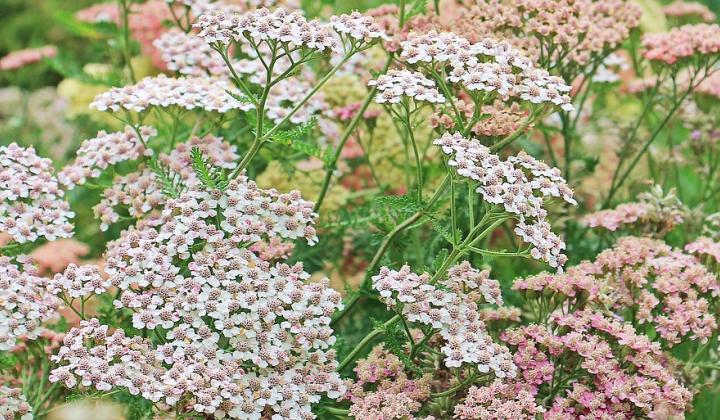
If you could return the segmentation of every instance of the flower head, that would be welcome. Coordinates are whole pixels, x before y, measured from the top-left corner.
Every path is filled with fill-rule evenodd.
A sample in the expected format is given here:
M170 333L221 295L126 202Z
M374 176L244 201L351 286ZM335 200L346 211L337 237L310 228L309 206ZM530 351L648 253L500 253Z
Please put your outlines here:
M41 237L51 240L72 237L73 227L69 220L75 216L69 205L63 198L64 193L60 188L56 179L52 174L51 160L38 157L33 148L24 148L13 143L8 146L0 146L0 230L9 234L19 243L32 242Z

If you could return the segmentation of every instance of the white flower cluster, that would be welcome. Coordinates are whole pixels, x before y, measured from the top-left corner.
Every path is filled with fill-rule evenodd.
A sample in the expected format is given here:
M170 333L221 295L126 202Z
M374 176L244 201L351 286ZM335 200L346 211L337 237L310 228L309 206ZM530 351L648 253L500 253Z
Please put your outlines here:
M71 299L84 298L95 294L99 295L107 291L111 286L110 281L102 277L99 267L94 265L86 265L78 266L74 263L70 263L63 273L57 273L54 278L48 281L47 290L54 295L64 294Z
M33 420L32 408L19 388L12 388L5 386L0 386L0 418L7 420Z
M503 206L507 212L518 216L519 222L514 231L524 240L534 246L530 253L534 258L546 261L553 267L562 267L567 259L563 252L566 244L551 231L550 224L546 221L547 213L543 206L543 197L557 197L573 205L577 204L573 197L573 192L567 185L559 170L536 160L523 152L504 161L475 139L466 139L459 133L452 134L446 133L434 141L435 145L441 146L443 152L451 157L447 164L456 168L458 175L480 183L476 190L486 201Z
M101 230L107 230L109 226L117 222L120 216L116 210L117 206L127 206L130 216L139 218L155 209L157 209L165 203L165 197L157 181L155 173L148 168L144 167L137 172L115 178L111 187L104 190L100 203L93 208L95 215L101 222ZM202 138L194 137L187 142L179 144L169 155L160 154L157 159L165 164L173 173L177 174L186 186L191 187L198 185L199 181L191 165L191 149L197 147L213 166L231 170L235 168L236 163L239 158L235 147L226 142L220 137L208 135Z
M194 26L200 29L199 35L209 44L217 42L228 45L232 40L242 42L249 39L256 45L272 41L288 45L293 49L300 47L321 51L337 49L337 41L328 30L326 26L316 20L308 21L299 12L289 12L281 7L271 12L266 7L243 14L236 14L218 13L210 15L202 15Z
M459 367L464 363L475 364L480 372L486 373L492 370L497 377L515 377L517 369L507 348L496 344L486 332L484 324L480 318L478 304L494 302L501 303L499 283L488 278L488 273L479 271L471 267L468 262L464 262L450 269L447 280L439 282L443 288L431 284L429 274L416 275L406 264L399 272L382 266L379 274L372 278L373 288L380 293L380 299L390 307L401 312L407 321L428 325L438 330L444 341L441 350L445 357L445 366L450 367Z
M64 167L58 174L58 180L65 186L70 189L83 184L90 178L98 178L104 169L123 161L138 159L142 155L149 156L153 150L146 149L134 130L128 126L121 132L108 133L104 131L99 131L96 137L83 141L76 153L77 157L73 163ZM158 134L153 127L143 126L139 130L144 142Z
M140 223L109 246L105 271L121 294L115 305L132 313L132 323L135 328L154 331L165 343L156 347L140 337L129 338L119 329L109 338L104 327L94 320L69 333L56 359L61 366L53 372L51 380L72 387L79 383L102 390L122 387L149 400L209 415L259 419L272 414L273 419L312 418L311 405L319 402L321 394L335 399L345 392L344 384L336 372L337 364L332 346L335 338L329 324L333 313L342 306L340 295L327 286L327 280L312 284L300 263L293 265L264 261L249 249L253 244L274 238L289 239L304 237L312 244L316 239L313 224L312 203L302 200L297 192L279 194L273 190L263 190L241 175L223 191L190 190L179 197L168 201L157 226Z
M227 74L228 70L222 58L199 37L193 34L188 34L177 28L173 28L163 34L153 42L153 46L161 53L161 57L169 70L178 72L184 75L198 77L210 75L223 75Z
M388 39L388 37L378 24L375 23L373 17L364 15L356 11L349 14L343 14L339 16L331 16L330 25L338 34L343 34L360 41L369 41L375 39Z
M70 238L73 233L73 226L68 221L75 216L69 205L63 198L64 193L52 173L52 162L48 159L38 157L33 147L25 148L13 143L8 146L0 146L0 231L7 233L18 243L31 242L43 237L50 241L60 238Z
M41 324L55 317L59 306L58 299L46 292L46 279L39 276L35 268L27 257L18 257L18 263L22 264L22 268L18 267L7 257L0 257L0 351L6 351L12 349L16 344L18 339L35 340L42 331Z
M395 104L400 102L404 96L414 99L416 101L423 101L433 103L441 103L445 102L445 97L438 92L433 81L427 78L420 73L406 70L392 70L383 75L379 76L377 80L370 80L368 86L377 86L378 93L375 98L375 101L380 104L385 103Z
M95 97L90 107L102 111L116 112L122 110L141 112L146 110L150 107L169 107L174 106L188 110L202 109L203 110L224 113L234 109L245 111L251 109L253 105L237 100L227 92L237 92L228 80L221 78L199 77L190 77L170 78L162 74L155 77L147 77L136 84L123 87L116 87Z
M569 111L573 109L568 93L572 90L561 78L550 75L546 70L535 67L531 60L525 57L521 51L504 42L487 39L474 44L464 38L449 32L438 33L433 31L423 34L411 33L406 40L401 43L401 57L411 64L423 63L432 66L436 65L451 66L446 79L453 83L461 83L469 90L489 92L495 92L502 98L513 97L536 104L551 103Z

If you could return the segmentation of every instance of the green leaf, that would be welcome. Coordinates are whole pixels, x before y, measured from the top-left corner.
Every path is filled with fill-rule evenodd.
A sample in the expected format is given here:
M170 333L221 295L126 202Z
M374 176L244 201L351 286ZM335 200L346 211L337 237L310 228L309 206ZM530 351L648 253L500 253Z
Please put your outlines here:
M290 147L292 149L310 156L316 157L327 163L329 161L328 150L324 151L316 145L302 140L306 136L311 133L317 124L317 120L314 116L311 120L305 123L288 130L281 130L274 133L270 136L270 141Z
M224 190L227 188L229 181L226 171L222 168L214 166L206 159L199 148L195 147L191 151L191 165L202 184L209 189L215 189Z
M181 177L176 173L174 173L166 164L154 158L149 161L148 166L156 176L156 180L162 189L164 195L174 198L179 197L187 188L182 181Z

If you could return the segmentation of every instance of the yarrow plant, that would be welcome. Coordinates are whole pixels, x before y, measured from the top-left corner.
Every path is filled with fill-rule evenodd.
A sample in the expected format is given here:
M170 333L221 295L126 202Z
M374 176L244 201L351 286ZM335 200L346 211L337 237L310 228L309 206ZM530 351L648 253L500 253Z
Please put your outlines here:
M55 45L12 52L0 61L0 79L15 87L0 89L0 286L0 416L8 420L50 419L71 411L70 417L148 419L496 419L711 418L718 408L720 256L720 135L718 124L720 33L713 11L704 4L677 1L654 7L627 0L478 0L471 2L355 2L345 11L338 4L275 0L121 0L52 15L58 27L44 40L46 22L39 22L33 39ZM54 7L27 9L31 20Z

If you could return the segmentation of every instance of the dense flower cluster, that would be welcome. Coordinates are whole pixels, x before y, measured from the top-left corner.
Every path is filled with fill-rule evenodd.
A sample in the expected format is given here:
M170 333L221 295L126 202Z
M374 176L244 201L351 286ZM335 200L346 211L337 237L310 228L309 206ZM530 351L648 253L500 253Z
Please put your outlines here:
M720 53L720 27L716 24L697 24L693 25L686 25L672 29L668 32L647 34L641 40L645 50L643 54L646 59L653 61L659 61L671 65L679 61L698 55L714 55Z
M172 406L184 399L192 399L194 411L210 414L222 412L236 418L257 417L268 408L284 418L310 416L310 404L316 403L323 393L334 399L344 393L344 387L335 370L334 352L328 349L334 342L333 330L328 326L331 314L341 306L340 295L322 283L305 283L308 276L299 264L291 266L279 262L274 265L260 259L245 246L275 237L287 239L304 238L311 244L317 241L313 227L312 204L301 199L298 193L280 194L272 190L262 190L242 175L231 181L224 191L193 189L166 203L158 226L146 223L124 233L121 238L109 247L105 268L110 283L122 292L115 306L131 311L133 327L141 329L155 330L166 338L166 343L154 349L147 340L125 337L121 330L106 338L107 328L92 321L71 332L57 358L62 366L55 370L53 379L74 387L77 375L85 385L103 389L119 385L152 401L161 401ZM100 336L100 345L86 349L91 338ZM132 349L134 356L117 353L123 349ZM228 343L229 351L220 346L220 340ZM139 368L129 368L130 361L135 361Z
M8 387L3 385L4 386L0 386L0 417L6 420L13 420L17 419L22 420L33 420L32 408L28 403L21 389Z
M694 257L673 249L661 241L644 238L627 237L619 240L615 247L600 253L593 264L587 264L582 268L599 279L604 283L604 293L599 298L604 305L619 311L629 309L638 323L651 323L669 347L678 343L687 335L690 339L704 342L715 333L718 327L716 317L709 309L710 301L720 295L720 284L715 276L711 273Z
M696 17L705 22L714 22L716 18L714 13L704 4L696 2L689 2L682 0L676 0L671 3L663 7L663 13L668 16L675 17Z
M355 371L357 377L357 381L347 381L348 390L345 398L351 401L350 414L356 418L381 419L391 419L414 418L414 414L422 408L430 395L430 385L431 375L427 374L417 379L410 379L404 371L404 365L398 357L388 352L381 346L376 346L366 358L358 361Z
M98 267L94 265L86 265L78 266L72 263L67 266L63 273L56 274L53 279L49 280L47 284L47 290L54 295L63 294L72 299L84 298L95 294L99 295L107 291L111 286L110 281L104 279Z
M417 72L411 72L407 70L391 70L386 74L382 75L377 79L368 81L368 86L376 86L379 93L375 96L375 101L380 104L387 103L391 104L398 103L405 97L409 97L416 101L423 101L433 103L440 103L445 102L444 96L438 92L434 82Z
M593 228L597 227L601 227L610 231L616 231L623 225L633 224L639 221L645 220L652 209L648 204L642 203L625 203L618 206L614 209L606 210L602 210L588 215L583 218L583 222L588 226Z
M200 38L193 34L188 34L178 29L173 29L166 32L159 38L153 42L154 47L161 53L162 60L164 61L168 70L175 71L183 75L198 77L210 75L222 75L227 73L228 69L220 56L214 51Z
M583 219L583 223L590 227L602 227L610 231L616 231L624 225L633 225L645 234L660 237L683 222L687 213L673 191L665 195L659 185L655 186L651 191L638 194L638 202L620 204L615 209L603 210L586 215Z
M405 264L400 271L391 270L386 267L382 267L379 274L372 278L373 288L379 292L381 301L390 307L398 311L410 322L427 325L439 330L444 342L441 349L446 367L459 367L466 362L476 367L479 371L485 373L491 371L499 378L515 376L515 367L511 361L507 349L494 343L484 330L484 325L480 319L478 311L478 303L502 303L498 281L489 279L487 271L481 272L471 267L467 261L449 269L448 279L439 282L444 288L439 287L431 283L429 274L416 275Z
M701 237L690 243L685 246L685 251L686 251L692 254L696 254L700 256L708 256L712 258L716 263L720 262L720 244L710 238L706 237Z
M547 213L543 206L543 197L558 197L570 204L574 205L573 193L565 182L558 169L552 168L522 152L503 161L488 148L475 139L466 139L459 133L452 134L446 133L440 138L435 140L434 144L439 145L444 153L452 157L447 164L457 169L458 175L480 183L476 190L488 202L502 206L507 212L518 216L520 222L514 231L534 247L531 252L533 257L547 262L555 268L564 265L566 258L563 254L565 243L550 230L550 224L546 221Z
M99 204L95 206L93 210L101 222L101 229L105 230L112 224L119 220L118 206L127 207L130 215L135 218L140 218L144 215L159 208L166 201L161 187L157 181L157 174L149 168L142 166L139 171L124 175L115 177L111 187L103 191L103 196ZM197 147L207 158L209 163L217 167L225 169L233 169L239 157L235 147L226 142L222 138L209 135L202 138L198 137L191 138L188 142L179 144L170 154L159 153L158 159L180 178L186 186L191 187L198 185L199 181L191 165L191 149Z
M38 62L46 58L51 58L57 56L57 47L50 45L42 47L14 51L0 58L0 70L12 70L20 68L30 64Z
M331 16L330 25L338 34L343 34L360 41L369 41L375 39L387 39L387 36L377 23L375 23L373 17L364 15L358 12L354 12L349 15L345 14L338 16Z
M545 70L537 67L517 49L506 43L486 39L478 43L472 43L466 39L449 32L437 33L432 31L425 34L411 33L408 39L401 44L402 50L401 55L409 64L446 65L451 67L447 77L448 81L461 84L471 91L495 92L500 98L513 97L536 104L547 103L557 105L566 110L573 110L568 94L570 88L561 78L551 75Z
M500 418L533 420L542 410L538 406L532 393L526 390L517 390L512 384L503 382L495 379L490 385L478 387L474 386L469 389L464 401L455 407L455 417L461 419L483 419Z
M595 57L604 52L614 50L628 37L631 30L640 25L641 9L634 2L622 0L475 0L460 8L454 18L449 20L438 19L436 25L477 41L487 37L506 39L516 47L528 51L536 59L558 65L576 64L587 65Z
M195 26L200 29L199 35L209 44L219 43L229 44L231 40L242 42L249 40L256 45L265 41L274 42L321 51L337 49L337 40L323 24L316 20L308 21L298 12L290 12L280 7L272 12L265 8L258 9L258 10L239 15L222 13L200 16Z
M88 178L98 178L105 169L122 161L135 160L142 156L147 156L153 151L144 147L150 138L157 135L157 131L153 127L144 126L139 129L141 137L130 127L126 127L124 131L109 133L101 130L96 137L83 141L76 153L77 157L75 162L63 168L58 174L58 181L71 190L74 186L84 184Z
M147 77L136 84L123 87L117 87L97 96L91 105L95 110L117 112L122 110L142 112L151 107L170 107L175 106L187 110L194 110L198 109L223 113L233 110L241 110L246 111L252 108L251 104L240 101L227 92L235 92L230 82L224 78L191 77L170 78L164 75L154 77Z
M36 340L43 330L42 324L56 317L59 301L53 296L45 291L47 279L40 277L32 263L27 257L18 258L19 267L8 257L0 257L0 350L6 351L14 348L19 339L30 340Z
M501 339L516 349L514 359L525 388L536 395L540 385L562 380L571 376L574 369L580 368L587 372L583 379L571 381L570 387L562 391L552 400L552 406L545 416L551 419L564 419L570 417L589 417L618 416L626 418L639 416L666 417L680 414L684 412L692 396L691 392L681 385L668 367L658 345L645 336L637 333L631 325L589 310L580 310L566 315L559 313L553 315L549 326L535 324L507 330L501 334ZM551 362L562 359L568 361L561 366Z
M13 143L8 146L0 146L0 230L12 236L15 241L21 243L32 242L41 237L50 240L72 237L73 227L68 221L75 216L69 205L63 198L64 193L60 188L56 179L52 174L52 164L50 160L38 156L33 148L24 148Z

